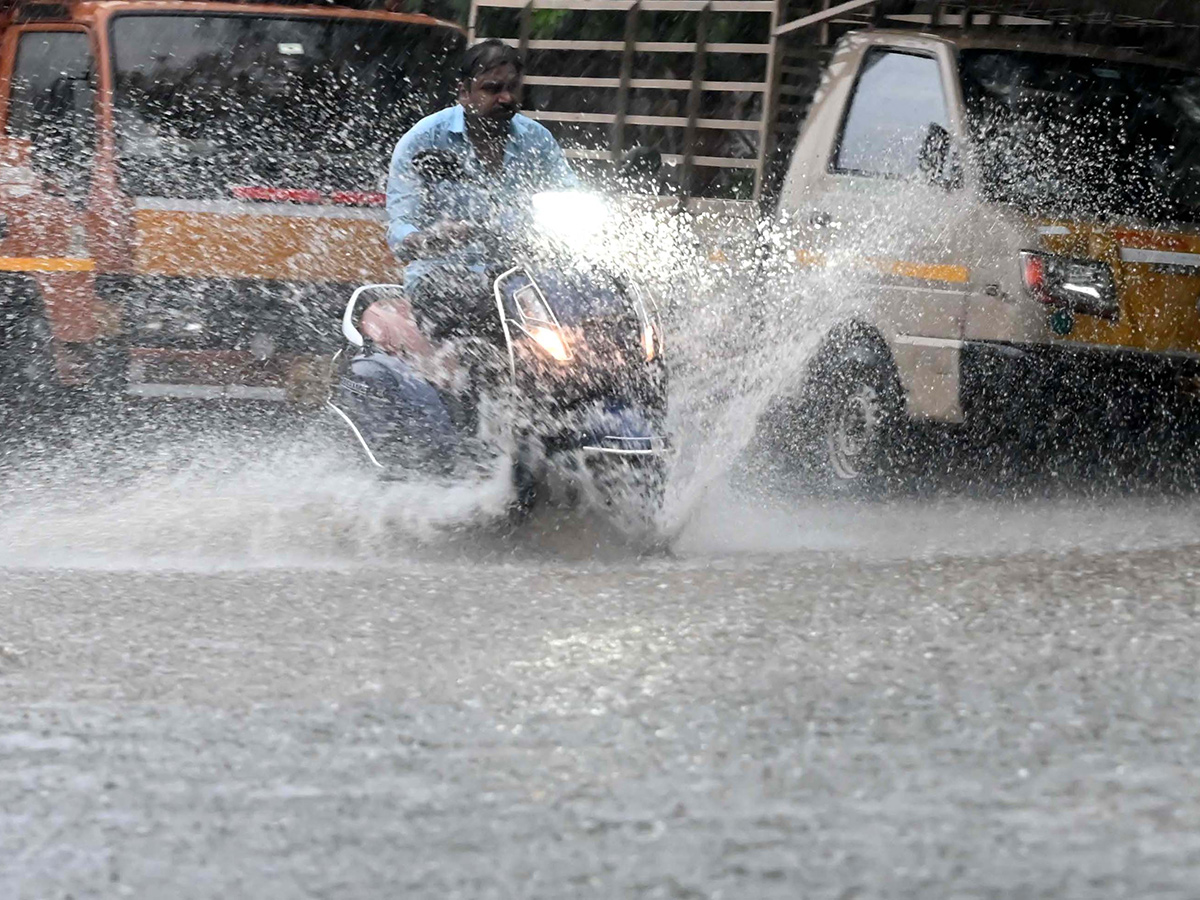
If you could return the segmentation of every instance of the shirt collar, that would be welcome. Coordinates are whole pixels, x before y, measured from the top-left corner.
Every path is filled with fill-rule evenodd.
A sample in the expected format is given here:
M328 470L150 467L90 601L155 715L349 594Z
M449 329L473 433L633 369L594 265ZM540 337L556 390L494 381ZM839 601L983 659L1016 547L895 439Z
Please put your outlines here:
M460 102L453 106L447 125L448 132L454 134L460 135L465 137L465 114L464 109ZM509 138L516 136L518 131L517 120L517 116L515 116L509 124L508 135Z

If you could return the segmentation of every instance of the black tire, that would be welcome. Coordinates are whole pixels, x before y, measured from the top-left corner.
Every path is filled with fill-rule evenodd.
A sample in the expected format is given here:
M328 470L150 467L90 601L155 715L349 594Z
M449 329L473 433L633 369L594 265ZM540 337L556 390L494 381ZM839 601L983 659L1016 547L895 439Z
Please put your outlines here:
M0 393L5 404L14 404L24 407L35 407L47 405L60 394L62 390L55 361L51 330L47 321L38 312L26 311L19 314L4 326L0 336Z
M776 404L760 426L760 442L771 462L789 482L799 479L801 489L835 497L876 497L898 482L908 433L901 386L886 351L869 344L845 342L841 347L831 348L816 360L799 395Z

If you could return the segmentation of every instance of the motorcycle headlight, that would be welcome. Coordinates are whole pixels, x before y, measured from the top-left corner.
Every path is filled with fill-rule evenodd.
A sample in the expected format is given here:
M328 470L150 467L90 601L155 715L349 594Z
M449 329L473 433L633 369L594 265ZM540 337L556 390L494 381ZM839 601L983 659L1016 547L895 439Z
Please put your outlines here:
M642 288L635 284L627 284L626 289L631 292L640 328L640 341L645 361L649 362L653 360L663 351L663 336L660 329L660 324L655 313L656 307L652 299Z
M655 327L651 320L646 320L642 326L642 348L647 362L651 361L657 356L658 350L658 341Z
M551 324L555 321L545 301L538 290L534 285L530 284L517 290L513 295L518 309L523 319L527 321Z
M520 326L540 348L556 361L565 362L571 359L572 355L562 331L545 300L535 285L529 284L515 292L513 296L522 320Z
M571 354L561 333L557 328L546 326L534 326L528 329L529 336L553 359L558 362L565 362L571 360Z
M601 233L609 216L609 209L603 200L596 195L573 191L555 191L535 194L532 199L534 221L538 228L553 237L574 245L584 245Z

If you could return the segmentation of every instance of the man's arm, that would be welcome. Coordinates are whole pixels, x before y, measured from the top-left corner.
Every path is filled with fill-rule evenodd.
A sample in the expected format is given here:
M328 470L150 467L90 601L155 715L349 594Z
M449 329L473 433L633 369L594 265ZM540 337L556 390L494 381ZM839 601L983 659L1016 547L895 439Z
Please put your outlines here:
M469 238L472 229L466 223L451 221L434 221L422 202L424 185L412 162L421 151L430 149L430 141L423 135L409 132L400 139L393 153L389 171L387 195L388 222L387 239L389 246L401 261L407 262L430 254L443 252Z
M537 134L538 153L542 164L542 182L550 190L576 190L582 187L580 180L570 165L561 147L551 133L539 123Z
M418 221L421 211L421 183L411 161L418 149L419 137L410 131L399 140L392 155L387 186L387 209L389 220L387 239L389 247L401 258L408 257L411 246L410 238L418 232L423 223ZM406 248L406 240L410 246Z

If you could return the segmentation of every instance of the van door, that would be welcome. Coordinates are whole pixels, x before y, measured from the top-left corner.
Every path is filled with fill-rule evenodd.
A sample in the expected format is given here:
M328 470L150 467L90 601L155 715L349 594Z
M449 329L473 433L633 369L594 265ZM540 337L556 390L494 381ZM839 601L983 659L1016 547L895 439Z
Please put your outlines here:
M956 158L961 132L952 55L941 43L912 41L899 45L862 45L856 79L836 130L830 129L823 166L808 182L813 188L806 218L818 241L818 253L839 289L851 285L845 315L875 326L888 339L912 416L952 421L961 420L958 392L958 360L969 270L963 264L970 212L961 189L961 167Z
M66 383L79 383L88 379L89 361L86 347L103 332L94 307L93 265L87 250L86 209L96 149L96 70L90 33L71 25L19 27L4 36L4 59L8 77L3 106L3 157L0 161L0 303L4 303L5 354L43 360L49 367L48 375Z

